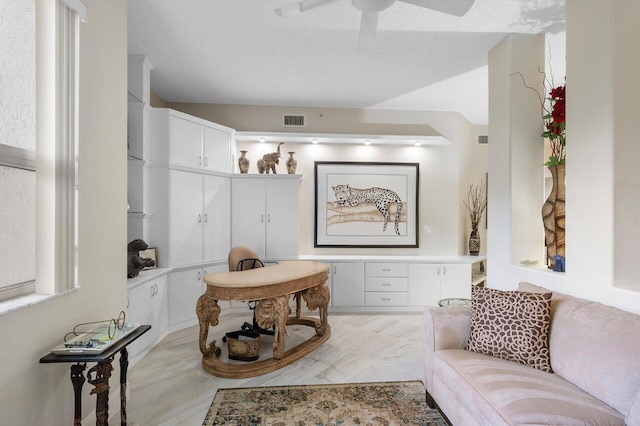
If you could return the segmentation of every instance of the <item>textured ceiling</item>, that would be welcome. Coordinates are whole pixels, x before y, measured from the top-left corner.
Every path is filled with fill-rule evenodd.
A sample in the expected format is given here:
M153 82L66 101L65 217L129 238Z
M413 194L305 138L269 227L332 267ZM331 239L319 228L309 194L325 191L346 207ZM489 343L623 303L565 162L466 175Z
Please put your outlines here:
M458 111L477 124L487 124L487 52L509 32L528 33L556 32L564 29L565 0L477 0L466 15L459 18L398 1L379 15L377 38L372 48L363 50L356 49L361 14L347 0L343 0L287 18L276 16L273 9L289 4L291 0L128 0L128 54L145 54L154 67L151 76L151 89L167 101L239 104Z

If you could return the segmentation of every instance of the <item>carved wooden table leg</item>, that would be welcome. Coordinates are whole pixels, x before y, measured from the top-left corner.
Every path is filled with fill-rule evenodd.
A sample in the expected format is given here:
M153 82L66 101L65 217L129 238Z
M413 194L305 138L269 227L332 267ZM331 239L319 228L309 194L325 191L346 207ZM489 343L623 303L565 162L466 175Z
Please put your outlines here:
M316 334L319 336L323 336L327 332L328 322L328 304L330 300L330 296L329 289L325 283L311 288L303 292L303 297L307 303L307 307L311 310L319 309L320 323L316 325Z
M218 325L219 321L218 318L221 310L216 300L204 294L197 300L196 312L199 322L199 346L200 350L203 355L203 363L206 358L218 357L222 349L215 345L216 341L214 339L207 348L207 343L209 328Z
M71 371L70 375L74 390L74 426L80 426L82 422L81 397L81 393L82 389L85 379L83 373L86 367L86 363L78 363L71 366Z
M301 318L301 304L302 292L297 292L296 294L295 292L296 306L296 318Z
M286 326L287 320L291 312L289 305L290 294L273 298L258 301L255 312L257 321L260 327L268 329L275 325L275 331L273 347L273 359L280 360L284 356L286 337L288 333Z
M100 362L89 370L87 374L88 382L94 386L90 393L90 394L97 394L96 411L96 426L108 426L108 420L109 379L111 376L113 356ZM91 377L93 373L95 376Z
M128 352L125 346L120 352L120 393L121 411L120 409L121 417L121 425L123 426L127 425L126 398L127 381L128 361Z

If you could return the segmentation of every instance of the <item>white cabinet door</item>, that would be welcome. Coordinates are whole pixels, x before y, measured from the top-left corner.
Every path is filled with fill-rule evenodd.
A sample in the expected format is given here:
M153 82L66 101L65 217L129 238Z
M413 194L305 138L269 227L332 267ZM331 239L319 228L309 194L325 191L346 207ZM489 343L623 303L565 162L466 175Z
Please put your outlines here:
M153 312L152 299L154 291L154 282L146 283L128 291L128 307L127 322L141 324L148 324L153 326L150 330L135 341L128 347L129 355L131 358L136 356L152 344L155 339L155 329L152 323L153 317Z
M471 299L471 264L442 264L441 279L441 298L462 298Z
M265 259L265 223L266 217L264 208L265 204L266 181L262 179L233 179L231 188L232 192L231 196L232 202L232 246L247 246L257 253L261 259Z
M171 170L171 190L170 221L171 267L190 265L202 262L203 237L202 232L202 201L203 185L202 174Z
M441 266L438 264L423 264L413 263L409 265L409 280L408 284L409 306L436 306L441 297L441 289L440 278Z
M230 198L231 194L230 183L230 179L216 176L204 175L203 212L203 262L226 260L230 249L231 240L231 233L230 229L231 217Z
M204 292L204 285L202 281L203 276L203 272L201 268L195 268L190 270L175 272L171 273L168 278L169 296L169 323L171 327L181 327L197 323L197 317L195 312L197 300Z
M231 172L231 162L230 164L231 153L230 149L231 137L230 133L217 129L209 127L204 127L204 143L204 158L203 165L205 169L229 173Z
M331 270L331 305L335 307L364 307L364 262L355 262L353 263L333 263Z
M170 161L172 164L192 167L202 167L203 160L202 155L203 127L202 125L176 117L169 116L169 141Z
M128 291L128 308L127 321L131 323L144 324L151 325L151 329L128 347L130 357L134 357L143 352L154 344L156 339L160 336L167 330L168 326L167 291L167 280L165 276L139 286L133 289Z
M299 229L298 231L299 185L298 180L266 180L266 218L265 257L273 259L293 259L297 258L299 253L298 246L298 241Z
M156 286L155 291L153 307L153 321L156 331L153 336L161 336L168 328L169 323L168 320L168 298L167 277L163 276L154 281Z

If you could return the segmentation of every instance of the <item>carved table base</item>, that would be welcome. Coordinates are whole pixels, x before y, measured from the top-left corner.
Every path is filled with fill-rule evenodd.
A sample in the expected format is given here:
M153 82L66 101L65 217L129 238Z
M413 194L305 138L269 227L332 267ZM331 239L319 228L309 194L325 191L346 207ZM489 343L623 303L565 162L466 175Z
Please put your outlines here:
M200 336L199 343L201 352L203 356L202 364L204 370L215 376L227 378L244 378L257 376L274 371L292 363L308 354L320 346L329 339L331 331L327 318L327 314L329 299L329 290L325 283L311 288L295 293L296 303L296 316L289 316L291 312L289 305L290 294L259 300L255 311L257 321L260 327L267 329L274 327L275 331L273 347L273 358L242 364L233 364L225 362L220 359L221 348L217 347L215 339L207 345L209 328L218 324L218 318L220 310L216 300L205 294L199 298L196 309L200 325ZM301 325L311 327L315 330L315 334L310 338L290 349L285 351L286 338L288 334L286 325ZM319 318L301 317L300 310L301 299L305 300L307 307L311 310L319 309Z

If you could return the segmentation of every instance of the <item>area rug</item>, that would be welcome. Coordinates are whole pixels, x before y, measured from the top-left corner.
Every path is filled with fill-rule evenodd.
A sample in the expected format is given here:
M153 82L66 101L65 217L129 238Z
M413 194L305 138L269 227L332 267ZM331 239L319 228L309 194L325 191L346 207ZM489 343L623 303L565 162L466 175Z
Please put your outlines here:
M202 426L222 425L239 426L259 425L280 426L299 426L396 425L447 426L437 410L427 408L425 389L420 381L365 383L294 386L219 389Z

